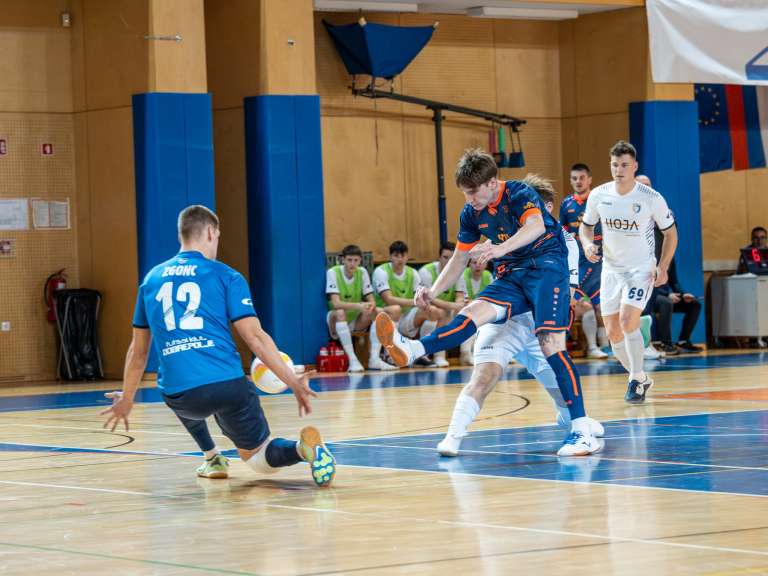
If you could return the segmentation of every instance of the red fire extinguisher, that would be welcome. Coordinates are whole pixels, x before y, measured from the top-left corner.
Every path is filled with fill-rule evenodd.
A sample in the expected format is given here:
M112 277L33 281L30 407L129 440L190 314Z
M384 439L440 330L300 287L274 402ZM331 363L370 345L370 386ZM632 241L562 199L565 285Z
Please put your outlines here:
M44 301L47 308L47 320L52 323L55 322L54 295L56 291L66 289L66 276L63 271L66 269L61 269L48 277L44 285Z

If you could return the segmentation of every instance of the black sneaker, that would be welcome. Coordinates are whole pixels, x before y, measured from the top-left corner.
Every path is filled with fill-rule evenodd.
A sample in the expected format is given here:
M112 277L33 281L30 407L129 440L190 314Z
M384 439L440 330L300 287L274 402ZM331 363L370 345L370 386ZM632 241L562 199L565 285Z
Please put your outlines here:
M671 356L678 355L680 352L679 348L671 344L663 343L661 346L661 351L663 351L666 356Z
M678 348L685 352L694 353L698 353L703 351L702 347L698 346L694 344L689 340L687 341L681 341L676 344Z
M628 387L625 396L625 401L631 404L642 404L645 400L646 393L652 386L654 381L647 377L646 380L642 383L637 380L632 380L628 383Z
M417 359L413 363L413 367L429 368L436 367L436 365L432 359L428 354Z

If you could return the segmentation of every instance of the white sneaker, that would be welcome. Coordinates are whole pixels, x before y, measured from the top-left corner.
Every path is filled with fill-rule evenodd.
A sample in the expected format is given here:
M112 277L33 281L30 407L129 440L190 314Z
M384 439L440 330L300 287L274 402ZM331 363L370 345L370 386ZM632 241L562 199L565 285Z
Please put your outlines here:
M608 354L604 352L599 348L595 347L597 348L592 348L588 350L587 354L587 358L592 359L604 359L608 358Z
M388 363L383 361L380 358L376 357L374 358L370 358L368 364L368 370L387 371L398 370L398 367L392 365Z
M357 358L353 357L349 359L349 363L348 372L353 373L359 372L363 372L364 368Z
M653 360L662 358L664 354L656 349L651 343L644 349L644 359L649 359Z
M572 431L568 436L561 447L557 452L557 456L585 456L599 452L603 448L604 444L602 441L590 434L586 435L579 431Z
M458 456L460 445L462 441L462 437L458 437L448 433L443 440L438 443L437 450L440 455L446 457L454 457Z
M405 367L412 364L416 358L411 340L402 336L397 329L394 323L388 315L382 312L378 314L375 320L376 325L375 327L378 339L398 367Z
M605 433L603 425L598 421L592 418L587 417L589 422L589 429L591 434L596 437L602 438ZM562 428L569 433L571 426L570 421L565 421L561 413L558 412L556 422L558 427Z
M450 364L447 360L444 353L436 353L434 356L434 362L435 366L441 368L445 368L450 366Z
M472 354L468 352L462 352L460 356L460 364L463 365L470 366L474 365L474 362Z

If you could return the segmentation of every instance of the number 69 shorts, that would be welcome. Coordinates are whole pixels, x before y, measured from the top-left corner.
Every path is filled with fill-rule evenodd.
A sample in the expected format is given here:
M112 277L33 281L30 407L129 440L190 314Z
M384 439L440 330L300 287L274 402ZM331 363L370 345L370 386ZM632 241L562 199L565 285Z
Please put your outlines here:
M643 311L652 293L654 280L652 271L643 271L633 270L625 272L606 271L605 266L602 271L600 292L601 302L601 312L603 316L615 314L619 312L621 305L629 305Z

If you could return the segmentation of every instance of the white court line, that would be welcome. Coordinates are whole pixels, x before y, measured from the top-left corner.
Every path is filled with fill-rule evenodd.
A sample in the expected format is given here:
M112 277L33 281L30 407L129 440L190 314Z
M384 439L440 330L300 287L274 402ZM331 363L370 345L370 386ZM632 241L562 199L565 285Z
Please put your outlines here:
M266 504L267 507L282 508L286 509L364 517L371 517L382 518L398 522L409 521L476 529L483 528L519 532L530 532L540 534L602 540L613 543L630 543L657 546L662 546L718 552L724 552L749 555L768 556L768 551L713 546L672 542L661 540L653 540L579 532L505 525L444 520L433 520L417 517L393 517L382 513L368 512L353 512L302 506L294 506L275 504ZM524 550L510 551L510 555L527 552ZM546 553L543 549L541 552Z
M52 484L17 481L12 481L0 480L0 484L35 487L52 488L109 493L143 496L157 498L183 499L186 500L195 500L197 499L186 496L181 496L165 494L157 494L153 493L114 489L96 488L80 486Z
M0 426L16 427L23 427L47 429L66 430L73 430L90 431L105 432L106 430L101 426L93 428L89 427L62 426L54 425L45 425L10 422L1 422ZM177 432L154 430L144 430L130 428L127 433L139 433L165 435L173 435L190 437L187 431L182 432ZM212 437L227 438L222 434L211 434ZM125 431L117 431L121 433L125 433Z
M698 438L721 437L759 436L768 436L768 433L735 433L733 434L678 434L658 435L636 436L607 436L605 437L612 440L617 439L634 439L640 441L651 438L657 438L674 439L688 437ZM532 441L530 442L511 443L503 444L484 445L480 448L497 448L511 446L517 446L533 444L551 443L555 441Z

